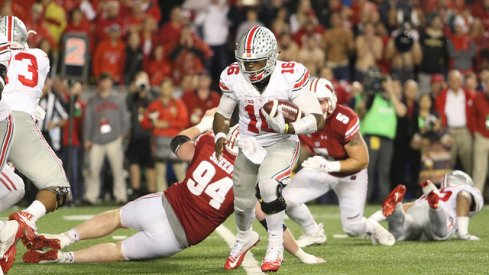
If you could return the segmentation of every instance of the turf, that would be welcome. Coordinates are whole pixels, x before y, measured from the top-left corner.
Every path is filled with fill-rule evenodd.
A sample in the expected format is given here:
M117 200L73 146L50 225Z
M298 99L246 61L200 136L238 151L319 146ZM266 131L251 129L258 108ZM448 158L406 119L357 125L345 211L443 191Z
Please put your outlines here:
M286 259L279 273L286 274L448 274L489 274L489 208L487 207L472 219L470 225L470 232L483 240L470 242L457 240L445 242L401 242L392 247L371 246L370 240L359 238L333 238L333 234L343 234L339 220L339 210L337 206L322 206L314 205L311 209L317 220L325 225L328 237L327 244L305 248L306 252L320 256L328 261L324 264L312 266L299 263L292 255L286 254ZM170 258L140 262L130 262L95 264L77 264L69 265L49 264L39 265L23 263L21 258L26 249L19 243L16 261L9 274L234 274L246 274L242 268L226 273L222 267L228 252L226 244L217 233L213 233L207 240ZM77 208L66 208L48 215L38 222L39 232L58 233L71 228L80 222L64 220L62 216L73 215L96 214L114 207L79 207ZM77 249L101 242L114 241L111 235L102 239L83 241L75 244L69 249ZM257 247L252 250L259 263L265 254L266 241L262 241ZM296 236L301 235L298 227L290 221L287 223ZM234 231L234 218L230 217L224 225ZM262 235L262 240L266 240L265 231L255 222L254 227ZM113 235L129 235L134 231L128 230L117 230ZM366 213L371 215L379 206L367 206ZM5 217L11 210L0 214Z

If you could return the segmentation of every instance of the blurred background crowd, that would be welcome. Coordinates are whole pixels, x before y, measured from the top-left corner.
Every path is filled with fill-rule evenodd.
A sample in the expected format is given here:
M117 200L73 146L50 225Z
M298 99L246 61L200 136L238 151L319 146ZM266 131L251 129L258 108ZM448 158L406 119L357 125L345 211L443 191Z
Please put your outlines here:
M339 102L353 108L362 120L361 128L370 152L368 201L380 203L392 186L404 183L408 188L408 199L421 194L417 183L428 178L438 182L446 171L456 167L472 175L478 188L484 190L487 180L489 152L489 0L220 0L2 0L0 15L16 15L38 34L29 36L29 46L43 49L50 57L51 71L41 104L47 112L46 119L38 124L47 139L62 159L72 187L73 202L99 204L103 199L121 203L145 193L163 190L170 183L184 177L185 165L175 160L170 150L170 140L181 130L199 122L205 111L218 105L220 94L218 86L219 74L229 63L234 62L234 43L239 36L254 25L267 26L276 34L280 52L279 60L302 62L312 75L329 79L334 83ZM60 76L63 37L68 34L82 35L87 38L89 56L88 77L79 83ZM393 80L387 84L386 77Z

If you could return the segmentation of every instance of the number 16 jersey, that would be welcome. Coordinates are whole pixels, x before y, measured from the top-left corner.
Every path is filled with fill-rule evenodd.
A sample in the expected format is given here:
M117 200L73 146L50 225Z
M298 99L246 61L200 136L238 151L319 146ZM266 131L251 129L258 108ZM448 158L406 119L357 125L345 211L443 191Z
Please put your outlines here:
M42 97L43 86L50 68L49 60L45 52L40 49L27 49L23 50L12 50L11 57L7 70L7 82L2 95L2 101L8 104L12 111L22 111L27 113L34 117L35 115L35 109L39 102L41 95Z

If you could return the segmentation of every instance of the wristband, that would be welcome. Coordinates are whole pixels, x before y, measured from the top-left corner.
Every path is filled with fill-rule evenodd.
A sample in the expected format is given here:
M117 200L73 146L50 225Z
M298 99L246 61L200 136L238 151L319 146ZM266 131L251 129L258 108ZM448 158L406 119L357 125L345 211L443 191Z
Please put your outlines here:
M340 161L332 161L328 163L328 168L329 172L340 172L341 170L341 166Z
M220 138L227 138L227 134L223 132L219 132L216 134L215 135L214 140L216 144L217 142Z
M284 134L288 134L289 130L289 124L287 123L286 122L284 130Z

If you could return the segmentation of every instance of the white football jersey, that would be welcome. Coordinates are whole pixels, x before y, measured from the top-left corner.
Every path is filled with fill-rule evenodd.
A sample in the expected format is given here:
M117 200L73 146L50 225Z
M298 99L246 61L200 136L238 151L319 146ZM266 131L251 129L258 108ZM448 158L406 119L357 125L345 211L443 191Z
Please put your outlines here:
M283 135L276 133L268 127L265 118L261 115L260 110L266 102L276 99L291 101L304 91L309 78L309 74L306 68L301 63L277 61L275 68L270 77L268 85L262 94L250 83L240 71L239 65L236 62L230 65L221 73L219 85L224 95L239 103L239 118L240 135L245 136L253 136L263 146L269 146L282 139ZM291 135L289 138L299 141L297 135ZM299 106L302 110L307 109L307 106Z
M40 49L26 49L24 50L12 50L12 54L7 73L8 81L3 92L2 101L8 104L12 110L25 112L29 114L33 117L35 116L35 109L39 102L42 92L43 86L50 68L49 60L45 52Z
M481 193L478 189L470 185L467 184L463 185L455 186L439 189L440 196L440 200L444 202L446 209L452 213L455 218L456 216L456 203L458 192L465 191L472 195L473 200L475 205L474 209L470 209L469 215L472 216L481 211L484 205L484 201L483 197ZM419 204L426 204L427 206L427 201L425 196L423 195L414 203Z

